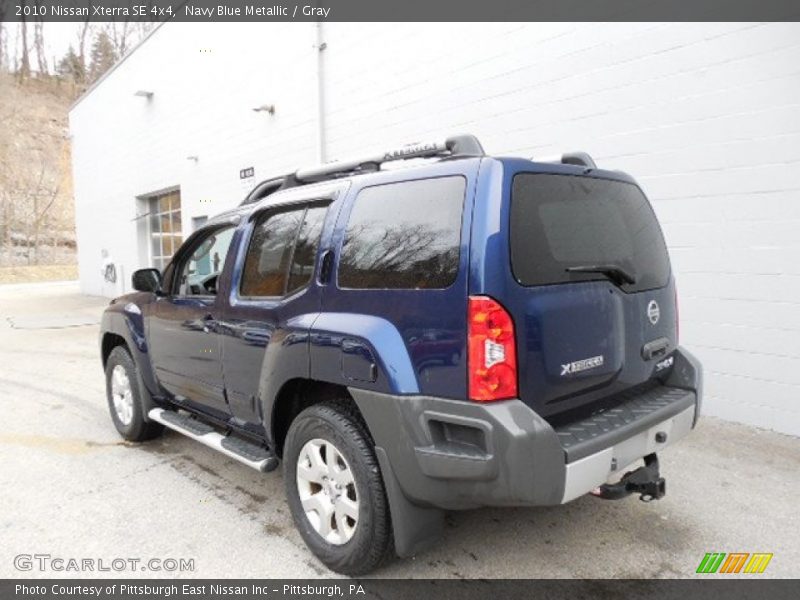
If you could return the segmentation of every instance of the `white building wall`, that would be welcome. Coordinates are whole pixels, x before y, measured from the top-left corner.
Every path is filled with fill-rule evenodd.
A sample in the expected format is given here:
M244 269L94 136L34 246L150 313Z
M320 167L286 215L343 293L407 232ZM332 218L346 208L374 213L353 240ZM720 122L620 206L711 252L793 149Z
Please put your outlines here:
M800 131L800 24L324 24L326 157L332 159L459 132L475 132L489 153L541 156L567 150L587 150L602 166L630 171L648 191L665 231L680 291L681 341L702 358L707 371L705 412L800 435ZM181 185L187 234L191 215L212 214L241 200L238 169L253 165L259 178L315 162L317 118L315 30L312 25L165 25L72 111L81 286L88 293L112 293L100 284L100 250L107 247L124 268L123 278L143 263L136 251L136 196L173 185ZM266 102L276 104L275 117L249 110ZM139 88L156 92L151 102L132 95Z
M91 294L114 295L128 289L131 271L147 265L146 220L136 218L146 212L146 204L136 198L168 188L181 187L184 234L191 233L191 217L216 214L240 202L244 194L239 179L239 169L254 165L257 177L282 172L315 161L316 85L313 75L316 59L312 49L313 31L308 27L242 24L230 28L218 25L174 23L160 28L70 111L75 186L79 273L82 291ZM101 276L101 251L106 248L122 273L116 286L105 285ZM277 105L276 116L251 110L265 104ZM139 90L154 92L151 100L133 94Z

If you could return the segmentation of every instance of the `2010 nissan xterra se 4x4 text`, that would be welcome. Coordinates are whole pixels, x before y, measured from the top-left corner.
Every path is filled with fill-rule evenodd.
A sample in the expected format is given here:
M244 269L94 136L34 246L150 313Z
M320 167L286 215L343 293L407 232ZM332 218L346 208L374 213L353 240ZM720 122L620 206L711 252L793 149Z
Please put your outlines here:
M646 501L665 495L655 453L686 435L697 422L701 397L701 366L679 345L675 286L662 233L647 198L630 176L597 168L586 153L567 154L553 162L487 157L474 136L460 136L438 143L406 147L382 155L306 169L259 184L239 207L215 218L189 237L163 272L148 268L133 273L134 292L111 302L102 319L101 346L111 418L124 439L141 441L161 434L164 425L265 473L283 463L287 499L295 522L307 545L330 569L347 574L367 573L392 553L409 556L440 533L444 511L477 507L558 505L589 493L604 499L636 494ZM386 163L413 158L425 164L393 169Z

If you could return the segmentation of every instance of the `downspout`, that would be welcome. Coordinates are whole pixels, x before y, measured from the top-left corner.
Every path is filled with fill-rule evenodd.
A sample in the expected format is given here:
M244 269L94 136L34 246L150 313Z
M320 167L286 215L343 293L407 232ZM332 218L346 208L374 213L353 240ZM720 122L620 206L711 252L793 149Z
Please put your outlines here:
M324 39L324 34L323 23L319 21L316 24L316 42L314 47L317 55L316 72L317 94L317 161L321 164L327 160L326 144L325 109L325 81L324 58L327 45Z

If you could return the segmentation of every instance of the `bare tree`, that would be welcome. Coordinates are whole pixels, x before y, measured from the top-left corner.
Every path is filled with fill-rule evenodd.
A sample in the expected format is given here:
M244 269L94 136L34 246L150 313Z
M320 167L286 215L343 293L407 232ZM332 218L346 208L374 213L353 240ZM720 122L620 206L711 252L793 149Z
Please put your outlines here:
M105 24L105 30L114 48L115 53L118 58L122 58L132 46L145 37L153 27L153 23L148 21L140 20L131 20L127 19L119 22L109 22Z
M21 79L27 78L30 74L30 62L28 45L27 26L27 20L25 16L25 11L27 0L21 0L22 13L21 17L21 21L19 25L20 29L21 56L17 73Z
M59 193L59 184L48 181L50 166L43 159L37 185L27 193L32 208L29 221L28 238L28 243L33 245L33 253L28 252L28 264L39 264L39 255L42 229Z
M86 48L87 40L91 40L93 37L92 27L94 27L88 18L82 23L78 30L77 37L77 52L81 65L83 71L85 72L88 67L86 59ZM89 14L91 14L92 8L92 2L88 3Z
M123 57L128 47L129 35L131 31L131 22L127 19L120 22L109 22L105 24L105 29L109 39L113 45L115 53L117 57Z
M34 24L34 49L36 54L38 73L41 77L48 74L48 67L44 39L43 11L41 9L41 0L33 0L36 8Z
M19 172L0 175L9 185L3 185L0 191L0 202L2 202L2 212L0 222L0 242L5 246L7 255L11 259L13 246L25 248L26 262L30 265L40 263L41 258L40 253L42 244L48 241L42 236L52 229L52 214L61 191L58 173L49 159L43 156L40 160L38 172Z

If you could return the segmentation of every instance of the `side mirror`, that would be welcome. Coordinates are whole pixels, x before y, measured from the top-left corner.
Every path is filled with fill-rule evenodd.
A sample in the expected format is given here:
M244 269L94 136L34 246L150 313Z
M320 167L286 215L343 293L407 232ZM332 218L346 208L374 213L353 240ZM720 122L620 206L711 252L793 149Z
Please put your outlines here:
M134 271L132 275L132 286L134 290L145 292L158 293L161 291L162 278L159 270L154 268L147 268Z

